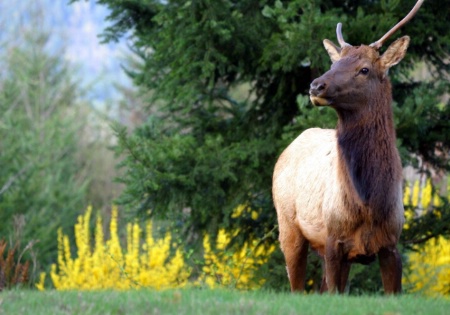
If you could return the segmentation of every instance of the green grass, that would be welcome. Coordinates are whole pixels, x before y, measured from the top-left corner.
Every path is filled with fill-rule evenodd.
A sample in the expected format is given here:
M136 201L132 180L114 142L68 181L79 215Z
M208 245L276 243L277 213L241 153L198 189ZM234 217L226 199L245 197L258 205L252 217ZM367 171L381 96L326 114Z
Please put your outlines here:
M250 292L228 291L218 290L218 291L194 289L180 290L156 291L147 290L133 291L97 291L93 292L81 291L48 291L44 292L21 290L6 291L0 293L0 314L52 314L174 314L178 315L187 314L279 314L337 314L353 315L362 314L367 315L428 314L450 314L450 299L430 299L413 295L404 295L397 297L371 296L359 297L350 296L300 295L285 293L273 293L265 291Z

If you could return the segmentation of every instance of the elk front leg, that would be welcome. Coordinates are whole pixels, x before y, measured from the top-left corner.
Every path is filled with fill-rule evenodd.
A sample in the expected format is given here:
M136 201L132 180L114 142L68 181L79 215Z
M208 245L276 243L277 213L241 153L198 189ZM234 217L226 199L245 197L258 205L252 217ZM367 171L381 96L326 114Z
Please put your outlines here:
M325 281L327 282L322 281L322 285L321 292L325 292L327 290L331 293L336 293L337 290L340 293L344 293L350 269L351 264L347 261L346 261L343 249L343 244L330 237L327 240L325 251Z
M383 248L379 251L378 256L380 267L383 285L385 294L394 294L401 293L402 287L401 281L402 277L402 264L401 257L396 247L390 248Z
M297 291L304 291L305 287L306 268L308 249L309 243L303 236L298 228L291 226L293 228L285 229L280 229L280 237L279 237L281 248L284 254L285 258L288 275L292 292Z

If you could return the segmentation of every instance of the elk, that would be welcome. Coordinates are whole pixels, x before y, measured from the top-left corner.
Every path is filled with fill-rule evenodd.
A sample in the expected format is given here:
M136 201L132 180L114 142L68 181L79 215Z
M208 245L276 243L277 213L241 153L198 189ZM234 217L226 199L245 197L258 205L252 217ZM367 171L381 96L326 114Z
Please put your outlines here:
M332 61L331 69L310 84L310 99L315 106L329 106L337 112L338 120L336 130L315 128L309 129L300 134L281 154L275 166L273 177L273 198L278 218L280 247L284 253L291 291L303 291L305 287L307 255L309 247L322 257L324 270L320 292L344 293L352 263L370 264L378 257L385 294L401 293L402 264L397 245L404 221L404 210L402 200L402 165L396 145L396 136L391 105L392 101L392 88L387 75L389 68L400 62L405 55L409 42L409 36L401 37L391 44L382 55L378 51L388 38L415 15L423 1L419 0L409 14L377 41L370 45L352 46L344 41L339 22L336 31L340 48L325 38L323 43Z

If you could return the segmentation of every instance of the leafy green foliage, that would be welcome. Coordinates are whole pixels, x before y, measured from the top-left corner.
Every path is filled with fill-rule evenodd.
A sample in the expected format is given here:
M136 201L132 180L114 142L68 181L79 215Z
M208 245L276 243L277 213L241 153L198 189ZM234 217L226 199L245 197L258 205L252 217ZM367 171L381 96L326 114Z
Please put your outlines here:
M450 167L448 157L444 152L448 152L450 140L450 106L439 99L449 90L449 81L436 80L436 82L416 82L408 84L401 84L395 92L394 98L397 102L394 109L397 119L397 132L398 136L401 141L401 147L404 151L403 160L412 164L416 164L417 156L410 154L415 152L419 154L423 161L434 169L448 171Z

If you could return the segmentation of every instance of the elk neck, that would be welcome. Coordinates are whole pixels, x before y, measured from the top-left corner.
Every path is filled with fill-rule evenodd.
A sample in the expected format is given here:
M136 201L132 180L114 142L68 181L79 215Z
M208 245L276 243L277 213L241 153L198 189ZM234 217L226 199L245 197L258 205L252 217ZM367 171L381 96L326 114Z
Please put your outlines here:
M401 184L401 164L396 145L396 137L391 106L391 85L386 79L383 85L382 93L377 93L365 104L360 104L357 110L352 111L336 109L339 117L337 131L339 166L344 177L343 182L350 186L347 190L356 197L373 213L375 221L382 220L396 207L398 200L398 191Z

